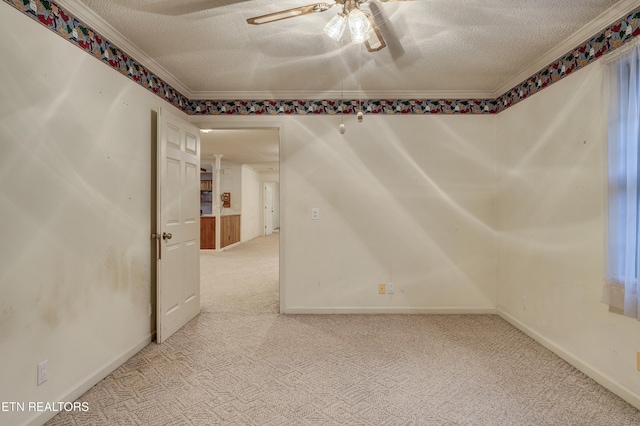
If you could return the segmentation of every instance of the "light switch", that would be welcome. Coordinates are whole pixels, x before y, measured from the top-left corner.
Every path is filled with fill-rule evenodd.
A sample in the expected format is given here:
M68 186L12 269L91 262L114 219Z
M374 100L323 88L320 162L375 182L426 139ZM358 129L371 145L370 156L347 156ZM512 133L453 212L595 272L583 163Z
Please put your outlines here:
M311 216L312 220L319 220L319 214L320 216L319 208L312 208L311 211Z

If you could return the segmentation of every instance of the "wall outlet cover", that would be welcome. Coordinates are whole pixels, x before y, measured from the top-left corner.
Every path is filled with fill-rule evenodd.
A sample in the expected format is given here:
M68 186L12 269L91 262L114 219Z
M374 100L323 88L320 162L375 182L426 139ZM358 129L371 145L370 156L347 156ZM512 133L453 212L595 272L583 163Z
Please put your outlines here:
M48 380L48 360L43 361L37 365L37 386L41 385Z
M390 282L389 281L386 285L387 294L394 294L395 292L395 287L394 283Z
M378 293L381 294L386 294L386 285L383 283L379 284L378 285Z

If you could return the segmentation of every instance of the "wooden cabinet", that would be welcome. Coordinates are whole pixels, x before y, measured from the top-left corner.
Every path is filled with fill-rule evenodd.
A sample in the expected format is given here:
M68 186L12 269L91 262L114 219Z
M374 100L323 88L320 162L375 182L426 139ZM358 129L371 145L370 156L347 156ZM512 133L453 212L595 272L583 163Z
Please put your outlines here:
M231 215L227 216L222 216L221 219L221 243L220 241L221 248L225 247L229 245L240 241L240 215Z
M200 249L215 249L216 238L215 229L215 217L200 217Z
M240 241L240 214L225 216L220 216L220 248L222 248ZM213 216L200 216L200 248L206 250L212 250L216 248L216 218Z
M220 216L220 226L221 240L220 244L222 248L240 241L240 215ZM216 217L201 216L200 219L200 249L216 249Z
M202 191L212 191L213 186L211 180L201 180L201 184L200 189Z

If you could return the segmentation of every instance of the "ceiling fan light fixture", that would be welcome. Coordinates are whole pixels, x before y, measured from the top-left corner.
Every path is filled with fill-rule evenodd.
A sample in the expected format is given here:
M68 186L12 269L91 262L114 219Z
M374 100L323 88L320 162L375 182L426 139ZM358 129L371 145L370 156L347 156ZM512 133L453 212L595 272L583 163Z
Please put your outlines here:
M342 14L338 14L331 19L324 27L324 31L328 36L337 41L341 39L347 24L347 18Z
M359 9L354 9L349 12L348 21L351 34L352 43L359 43L363 42L367 40L369 36L369 31L371 27L368 17Z

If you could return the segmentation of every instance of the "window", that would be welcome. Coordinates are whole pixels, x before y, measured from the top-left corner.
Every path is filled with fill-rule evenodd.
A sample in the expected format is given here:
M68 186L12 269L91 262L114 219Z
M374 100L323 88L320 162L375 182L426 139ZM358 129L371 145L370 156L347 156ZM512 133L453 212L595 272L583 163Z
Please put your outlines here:
M638 296L638 273L640 261L639 243L640 239L640 201L639 184L640 152L639 148L640 136L640 46L636 46L608 63L607 78L609 82L608 147L608 244L607 275L603 295L603 301L624 315L640 319Z

